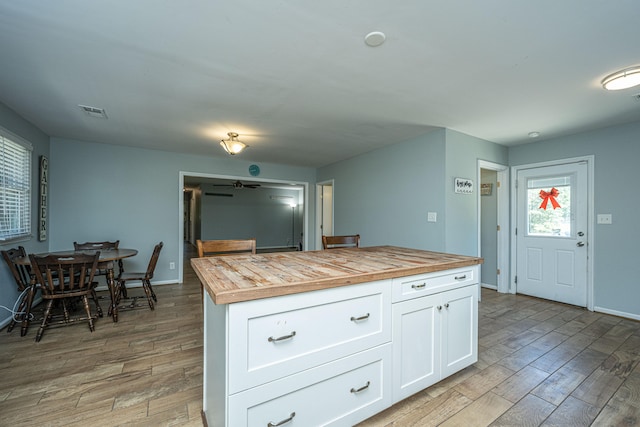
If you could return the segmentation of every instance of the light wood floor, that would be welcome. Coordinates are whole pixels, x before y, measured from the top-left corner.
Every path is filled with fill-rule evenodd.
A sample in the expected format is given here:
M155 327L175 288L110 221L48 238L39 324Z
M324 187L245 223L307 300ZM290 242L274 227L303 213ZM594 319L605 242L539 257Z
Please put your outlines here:
M445 425L450 426L640 426L640 323L524 296L506 295L483 289L480 307L480 354L478 363L406 400L363 423L361 427ZM32 325L26 337L20 337L19 328L10 333L0 330L0 426L202 426L202 316L199 284L189 264L185 261L185 284L155 286L158 299L156 310L140 309L121 313L116 325L106 317L96 321L96 332L90 333L85 323L46 330L41 343L33 342L38 325Z

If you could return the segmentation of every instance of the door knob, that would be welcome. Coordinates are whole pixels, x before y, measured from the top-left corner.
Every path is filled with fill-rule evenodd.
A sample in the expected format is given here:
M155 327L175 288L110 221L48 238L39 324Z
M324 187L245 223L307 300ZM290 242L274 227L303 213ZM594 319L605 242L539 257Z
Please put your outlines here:
M584 236L584 232L581 231L576 234L581 237Z
M576 246L581 247L582 247L586 244L584 242L580 241L581 242L577 242Z

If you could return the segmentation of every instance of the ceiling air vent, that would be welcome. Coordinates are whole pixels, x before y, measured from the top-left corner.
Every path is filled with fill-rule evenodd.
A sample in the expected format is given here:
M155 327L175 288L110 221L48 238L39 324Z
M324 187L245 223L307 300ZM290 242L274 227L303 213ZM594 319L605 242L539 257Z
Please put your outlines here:
M83 112L89 116L92 117L98 118L102 118L106 119L107 117L105 110L101 108L94 107L83 105L79 105Z

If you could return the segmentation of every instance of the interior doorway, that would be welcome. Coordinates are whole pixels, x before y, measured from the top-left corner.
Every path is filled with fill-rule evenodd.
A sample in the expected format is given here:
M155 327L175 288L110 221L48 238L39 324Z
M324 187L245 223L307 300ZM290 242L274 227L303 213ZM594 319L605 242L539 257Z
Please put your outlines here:
M478 255L484 258L484 262L481 266L481 286L493 289L503 293L509 292L509 255L510 249L509 234L509 170L508 166L481 160L478 163L478 180L480 187L478 194L478 218L480 226L478 228Z
M179 247L178 276L182 284L184 269L184 243L191 244L206 233L202 229L202 219L200 213L203 198L206 194L202 194L198 184L213 186L222 190L210 193L212 197L235 191L255 191L250 187L256 187L260 189L272 189L274 194L267 194L270 204L278 204L283 211L286 219L286 228L281 237L288 240L288 244L302 250L308 247L308 238L309 217L308 213L309 199L309 190L307 182L279 180L253 177L249 178L245 177L180 171L179 176L179 189L180 193L179 202ZM292 192L292 190L300 194L290 203L291 197L283 198L279 195L279 190ZM184 197L186 187L192 194L191 198ZM236 183L241 182L247 190L239 190ZM185 222L187 211L190 223L187 230ZM227 219L227 224L234 221L239 222L238 218ZM191 207L185 207L185 203L190 203ZM274 227L268 227L269 231Z
M334 202L333 191L333 180L316 183L316 245L315 249L318 250L322 249L322 241L321 236L326 235L333 235L333 223Z

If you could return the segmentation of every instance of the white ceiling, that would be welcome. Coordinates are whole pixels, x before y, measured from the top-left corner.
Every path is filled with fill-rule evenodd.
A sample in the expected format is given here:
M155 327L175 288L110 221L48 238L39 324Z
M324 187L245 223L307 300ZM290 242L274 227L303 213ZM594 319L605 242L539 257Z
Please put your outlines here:
M403 0L201 0L179 1L137 0L84 1L72 0L0 0L0 100L51 136L213 156L226 156L217 142L232 130L251 146L239 157L251 161L318 167L426 133L436 127L445 127L504 145L532 142L526 134L537 130L546 139L610 125L640 120L639 88L607 93L600 85L601 78L615 71L640 63L639 35L640 1L636 0ZM364 36L371 31L384 31L388 40L375 49L364 44ZM78 107L78 103L106 109L108 120L88 117Z

